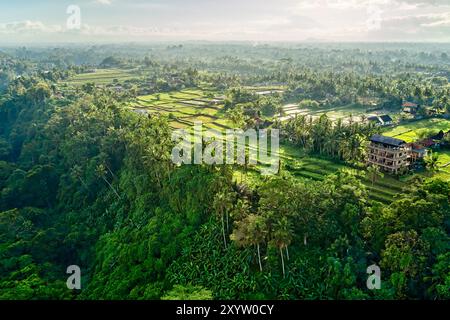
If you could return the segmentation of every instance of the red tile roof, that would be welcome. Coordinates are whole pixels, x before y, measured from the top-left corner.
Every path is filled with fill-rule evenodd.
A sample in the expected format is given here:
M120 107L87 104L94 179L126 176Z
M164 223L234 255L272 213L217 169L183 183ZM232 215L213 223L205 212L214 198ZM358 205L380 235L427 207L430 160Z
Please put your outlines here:
M404 102L402 106L405 107L417 107L418 105L414 103L408 102Z

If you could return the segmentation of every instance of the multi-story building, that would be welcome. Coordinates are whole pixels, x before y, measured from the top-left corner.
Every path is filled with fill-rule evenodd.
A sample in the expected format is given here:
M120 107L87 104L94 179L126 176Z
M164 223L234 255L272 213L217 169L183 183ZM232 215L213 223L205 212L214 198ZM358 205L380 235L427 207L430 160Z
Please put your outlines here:
M410 166L411 146L404 141L399 139L379 135L375 135L371 137L368 149L368 164L377 166L384 171L395 174L401 173L402 171Z

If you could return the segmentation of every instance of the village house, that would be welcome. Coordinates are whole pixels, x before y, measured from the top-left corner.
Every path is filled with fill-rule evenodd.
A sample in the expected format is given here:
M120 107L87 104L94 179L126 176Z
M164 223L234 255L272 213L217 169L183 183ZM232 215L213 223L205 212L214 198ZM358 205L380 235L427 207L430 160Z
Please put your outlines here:
M372 116L367 118L368 121L373 123L378 126L385 126L392 125L393 123L393 119L388 115L382 115L380 116Z
M380 119L383 126L385 126L392 125L393 123L393 119L388 115L383 115L378 117L380 118Z
M367 118L367 121L371 123L374 123L376 125L381 125L381 122L378 116L371 116Z
M416 114L419 108L419 105L416 104L411 102L406 102L402 104L403 110L403 112L408 113L414 115Z
M428 149L445 143L443 138L450 134L450 131L446 133L442 131L435 135L435 136L412 143L407 143L403 140L379 135L372 136L368 148L368 164L377 166L382 170L390 173L397 174L401 173L405 169L410 169L421 163L428 154Z
M411 143L410 145L409 143L410 151L410 165L416 164L417 163L422 160L426 157L428 153L428 149L423 144L419 143Z

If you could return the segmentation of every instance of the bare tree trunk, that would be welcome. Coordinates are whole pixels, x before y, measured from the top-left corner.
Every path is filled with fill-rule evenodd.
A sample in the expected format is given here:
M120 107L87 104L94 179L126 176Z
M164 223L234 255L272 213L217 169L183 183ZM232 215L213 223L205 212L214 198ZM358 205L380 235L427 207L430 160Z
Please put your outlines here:
M79 179L84 187L85 187L86 190L90 190L89 189L87 185L81 177L79 177Z
M284 259L282 249L282 247L280 247L280 252L282 264L283 278L285 278L285 272Z
M105 177L102 177L102 178L108 185L113 191L119 199L121 198L119 194L118 193L114 188Z
M304 245L307 246L307 235L305 232L304 237Z
M224 217L224 216L223 214L222 217L222 226L223 238L225 250L227 247L225 232Z
M116 179L117 178L113 172L112 171L106 163L105 166L108 170L113 178Z
M288 246L286 246L285 250L286 249L287 258L288 262L290 260Z
M226 215L226 228L228 235L229 233L229 217L228 213L224 214Z
M260 252L260 246L258 242L257 247L258 257L260 272L262 272L262 266Z

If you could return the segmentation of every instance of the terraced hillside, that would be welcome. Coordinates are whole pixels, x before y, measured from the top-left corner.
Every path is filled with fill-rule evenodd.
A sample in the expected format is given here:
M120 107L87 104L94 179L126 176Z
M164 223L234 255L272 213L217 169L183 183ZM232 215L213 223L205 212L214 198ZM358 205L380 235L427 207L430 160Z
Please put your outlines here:
M129 105L134 112L153 114L163 114L169 117L171 127L175 129L182 128L189 128L193 126L195 122L201 121L205 130L210 128L222 131L232 126L225 117L223 110L223 101L217 98L218 94L207 89L195 88L197 89L186 89L178 92L162 93L139 97ZM290 171L293 175L299 178L317 180L323 180L328 175L335 173L339 170L348 167L347 165L333 161L307 155L298 148L286 145L282 145L280 149L280 156L285 169ZM365 170L358 170L360 180L368 188L370 198L384 203L388 203L392 202L397 194L401 193L406 184L388 175L378 180L372 185L367 176ZM262 164L253 169L256 174L255 179L260 179L258 172ZM295 113L297 110L295 105L291 105L288 111Z
M349 168L348 164L338 163L334 161L308 155L304 153L298 148L288 145L280 145L280 158L282 161L284 170L288 171L294 176L303 179L309 179L317 181L323 181L327 175L333 174L342 169ZM368 190L370 199L386 203L391 203L398 194L403 192L406 183L386 174L383 178L377 179L373 186L364 170L351 169L358 173L358 177ZM249 181L246 183L253 184L262 178L258 174L260 166L258 166L252 170L254 171L249 173Z
M286 161L287 169L296 176L314 180L323 180L328 175L335 173L340 169L349 168L344 164L340 164L333 161L309 156L291 158L288 153L281 157ZM371 181L367 178L366 173L362 170L358 170L360 180L368 189L370 198L385 203L390 203L396 195L402 192L402 189L406 184L388 175L378 180L372 185Z
M130 104L130 108L136 112L154 114L161 114L169 116L171 126L175 129L193 126L195 122L202 122L204 127L219 130L230 128L231 126L227 119L225 119L223 112L223 100L214 92L207 89L199 89L186 89L181 91L166 93L162 93L144 96L140 96Z
M416 121L405 124L400 125L388 130L383 134L387 136L394 137L403 140L407 142L413 142L418 140L421 134L421 133L428 132L438 133L441 130L447 132L450 128L450 120L442 119L426 119L424 120Z
M84 84L89 82L94 83L97 85L104 85L113 83L116 80L120 82L126 80L132 79L137 77L133 74L132 70L110 69L97 69L92 72L80 74L76 75L65 82L67 85L80 86Z

